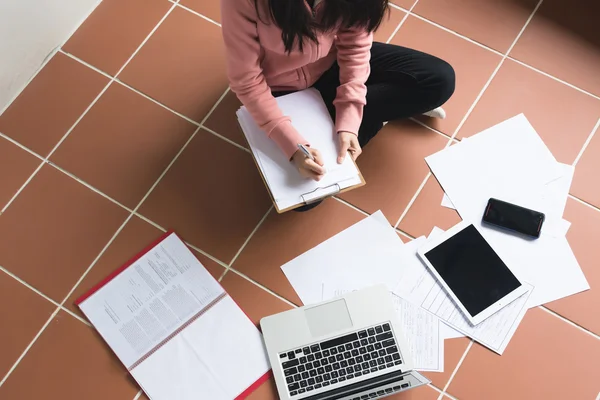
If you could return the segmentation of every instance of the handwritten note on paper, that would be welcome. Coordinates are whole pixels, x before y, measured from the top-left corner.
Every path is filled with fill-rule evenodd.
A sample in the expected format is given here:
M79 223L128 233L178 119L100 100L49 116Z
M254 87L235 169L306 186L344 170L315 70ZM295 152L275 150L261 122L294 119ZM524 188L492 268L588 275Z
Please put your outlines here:
M404 337L407 343L412 356L415 369L419 371L443 372L444 364L444 343L439 334L439 319L424 310L397 296L392 294L395 309L398 316ZM343 288L322 284L323 296L322 300L328 300L335 297L342 296L354 290L354 289Z
M415 368L420 371L443 372L444 364L444 339L440 337L439 331L439 327L441 323L437 317L417 306L397 296L392 294L395 309L400 321L403 331L406 340L413 357Z

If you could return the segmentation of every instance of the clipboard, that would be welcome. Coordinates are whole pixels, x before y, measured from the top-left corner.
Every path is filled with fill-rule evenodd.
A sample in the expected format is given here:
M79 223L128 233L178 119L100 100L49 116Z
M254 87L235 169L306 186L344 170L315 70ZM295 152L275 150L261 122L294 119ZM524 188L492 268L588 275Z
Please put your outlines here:
M254 162L257 168L263 182L272 201L274 208L280 214L323 200L329 197L334 196L363 186L367 183L354 160L352 160L356 167L360 181L360 183L342 189L339 184L335 184L318 188L310 192L301 195L303 202L299 203L296 205L282 209L278 206L257 160L255 156L254 152L250 151ZM238 120L237 126L249 147L250 145Z
M75 303L83 312L126 368L150 398L152 394L144 387L149 384L147 381L141 380L135 375L134 371L141 363L145 362L156 353L161 350L176 338L196 321L200 319L208 312L224 302L226 302L239 309L238 318L247 318L248 322L260 331L260 327L255 325L250 321L250 317L245 313L227 293L217 281L216 284L221 289L221 293L195 314L188 317L185 322L175 329L161 341L155 344L141 355L135 362L130 365L124 362L117 350L106 338L100 326L95 326L93 316L89 315L81 305L91 298L121 275L131 268L135 267L137 262L168 240L179 242L178 245L189 253L188 257L192 257L200 266L202 265L174 231L168 231L153 242L119 268L114 271L76 300ZM234 400L242 400L246 398L268 380L272 375L272 371L268 368L267 370L243 387L241 392L236 396ZM261 352L262 350L262 342L261 340Z

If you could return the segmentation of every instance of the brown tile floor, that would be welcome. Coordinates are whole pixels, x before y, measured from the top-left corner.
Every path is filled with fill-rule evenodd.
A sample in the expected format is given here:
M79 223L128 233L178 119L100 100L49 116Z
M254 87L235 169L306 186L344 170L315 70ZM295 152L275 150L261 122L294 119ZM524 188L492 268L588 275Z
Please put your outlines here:
M459 140L523 111L561 162L576 164L576 173L565 216L573 224L567 237L593 289L530 311L502 358L464 338L447 341L445 373L428 375L433 385L392 398L396 400L499 399L595 399L600 390L600 286L598 238L600 234L600 128L600 36L596 35L598 2L545 0L539 8L537 0L394 0L391 14L375 37L426 51L451 61L457 72L457 92L447 105L448 117L445 121L393 122L367 148L359 163L369 185L326 202L311 213L277 215L270 207L269 199L234 120L239 101L227 89L220 35L219 0L181 0L181 6L167 0L105 0L0 117L0 316L7 327L0 331L0 399L144 399L138 388L73 305L74 299L170 227L177 230L253 321L301 303L278 267L364 217L380 208L397 227L402 239L428 233L434 225L447 228L460 220L456 213L440 206L442 191L434 177L429 176L423 157L446 146L453 135ZM266 382L251 396L251 400L275 400L273 381Z

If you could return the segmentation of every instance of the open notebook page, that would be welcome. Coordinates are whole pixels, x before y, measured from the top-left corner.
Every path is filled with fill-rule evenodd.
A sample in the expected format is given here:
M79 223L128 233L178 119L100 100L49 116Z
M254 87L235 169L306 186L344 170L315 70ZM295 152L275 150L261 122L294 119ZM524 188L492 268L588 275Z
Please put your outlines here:
M282 209L298 204L302 202L302 195L337 184L343 189L360 183L359 172L352 160L348 156L341 165L337 163L338 148L337 143L337 138L333 122L319 93L314 88L279 97L277 101L284 114L290 116L293 125L313 147L321 152L327 172L324 178L319 182L304 178L298 172L294 164L290 162L277 146L256 124L248 111L243 106L237 113L239 122L276 203Z

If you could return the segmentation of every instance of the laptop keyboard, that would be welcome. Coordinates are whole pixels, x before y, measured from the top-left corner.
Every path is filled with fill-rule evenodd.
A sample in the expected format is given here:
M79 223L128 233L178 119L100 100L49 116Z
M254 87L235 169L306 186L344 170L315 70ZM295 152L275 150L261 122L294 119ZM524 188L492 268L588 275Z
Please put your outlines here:
M359 377L402 364L400 353L389 323L386 323L350 334L279 354L281 364L286 380L290 396L295 396L335 384L339 382L353 381Z

